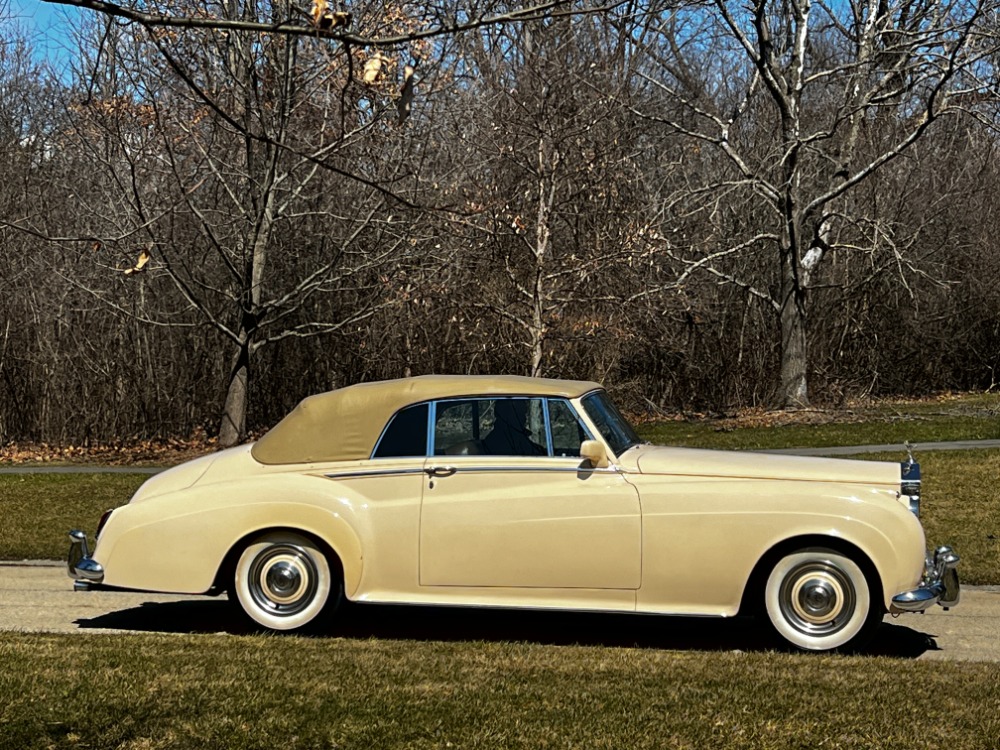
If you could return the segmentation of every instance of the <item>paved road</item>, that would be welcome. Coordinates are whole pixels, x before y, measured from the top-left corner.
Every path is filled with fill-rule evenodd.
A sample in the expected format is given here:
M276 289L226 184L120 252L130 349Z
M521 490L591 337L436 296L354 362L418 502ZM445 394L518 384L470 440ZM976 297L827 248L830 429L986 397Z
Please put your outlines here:
M330 634L336 637L455 640L515 640L546 643L579 643L679 649L756 650L770 646L764 634L752 621L530 612L503 612L367 605L351 607ZM96 632L154 632L169 633L246 632L223 598L130 593L75 592L62 564L47 562L0 563L0 631L81 633ZM960 605L946 613L938 606L924 615L907 615L895 619L887 617L870 650L876 654L924 660L1000 661L1000 647L995 636L1000 615L1000 586L964 588Z
M56 466L40 465L31 465L29 466L12 466L0 467L0 474L35 474L39 473L58 474L141 474L152 475L165 471L167 467L141 467L86 465Z

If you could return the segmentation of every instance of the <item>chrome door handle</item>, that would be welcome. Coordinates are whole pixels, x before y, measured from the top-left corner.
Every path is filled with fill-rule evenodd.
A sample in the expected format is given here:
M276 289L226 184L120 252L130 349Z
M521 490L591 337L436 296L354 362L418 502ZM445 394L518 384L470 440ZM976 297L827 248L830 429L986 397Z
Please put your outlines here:
M425 471L430 477L447 477L456 473L457 469L452 466L437 466L426 468Z

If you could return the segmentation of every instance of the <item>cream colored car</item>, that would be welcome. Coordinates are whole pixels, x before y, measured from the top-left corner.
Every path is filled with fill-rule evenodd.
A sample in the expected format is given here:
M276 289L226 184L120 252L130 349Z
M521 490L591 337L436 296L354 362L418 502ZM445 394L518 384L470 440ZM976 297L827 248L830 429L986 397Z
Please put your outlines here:
M919 467L911 461L903 464L686 449L643 444L597 383L511 377L428 376L353 386L308 398L257 443L200 458L157 475L139 489L128 504L103 516L92 556L84 533L73 531L68 566L78 589L107 588L186 593L229 593L253 621L272 630L294 630L322 623L344 598L354 601L611 611L728 617L747 611L760 613L791 646L813 651L860 646L886 614L958 603L957 556L947 547L927 555L919 514Z

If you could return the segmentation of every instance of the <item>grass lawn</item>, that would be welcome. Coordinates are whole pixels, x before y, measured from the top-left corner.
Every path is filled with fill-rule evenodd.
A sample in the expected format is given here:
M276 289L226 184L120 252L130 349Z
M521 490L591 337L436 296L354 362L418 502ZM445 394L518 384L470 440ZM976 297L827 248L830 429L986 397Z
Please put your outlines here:
M665 421L638 425L637 430L643 439L658 444L692 447L755 450L800 447L824 447L846 445L871 445L913 443L963 440L1000 439L1000 418L992 417L945 416L933 418L909 418L898 421L874 422L833 422L822 424L793 424L763 427L722 427L712 422Z
M929 545L951 544L963 559L958 568L962 582L973 584L1000 584L1000 491L997 479L1000 475L1000 450L977 450L973 451L957 451L923 452L918 454L923 480L921 518ZM872 454L857 457L874 460L899 460L895 454Z
M69 544L66 532L74 528L86 530L92 537L101 514L108 509L125 503L148 476L125 474L0 474L0 559L9 560L34 559L59 559L65 557Z
M875 748L993 748L1000 733L1000 684L994 664L917 662L881 657L815 657L756 652L677 652L654 649L497 642L451 642L323 638L140 635L134 636L1 634L0 645L0 748L14 750L53 748L267 748L489 748Z
M711 420L673 420L651 422L637 426L643 439L659 444L695 447L757 450L777 448L893 444L908 440L912 443L980 439L1000 439L1000 393L943 396L932 400L897 402L885 401L844 410L749 414L731 419Z

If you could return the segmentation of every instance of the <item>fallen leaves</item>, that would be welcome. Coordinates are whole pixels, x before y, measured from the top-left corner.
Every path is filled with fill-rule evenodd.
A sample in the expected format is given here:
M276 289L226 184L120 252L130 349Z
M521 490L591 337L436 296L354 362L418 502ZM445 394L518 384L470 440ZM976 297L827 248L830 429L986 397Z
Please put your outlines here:
M0 464L73 464L122 465L145 464L172 465L213 452L218 449L216 438L209 438L203 431L186 438L152 439L79 445L51 445L47 443L12 443L0 447Z

